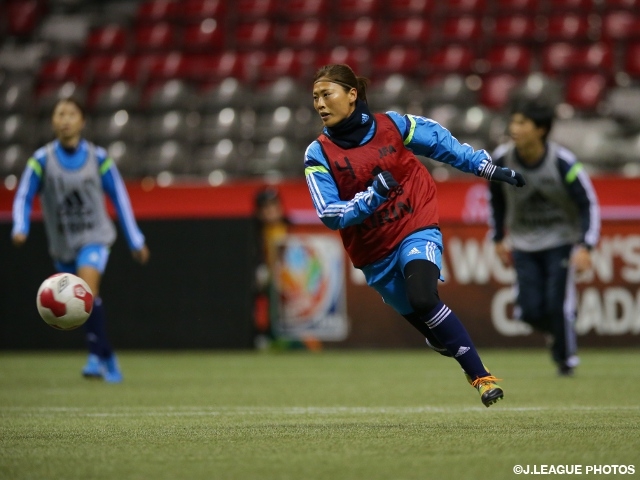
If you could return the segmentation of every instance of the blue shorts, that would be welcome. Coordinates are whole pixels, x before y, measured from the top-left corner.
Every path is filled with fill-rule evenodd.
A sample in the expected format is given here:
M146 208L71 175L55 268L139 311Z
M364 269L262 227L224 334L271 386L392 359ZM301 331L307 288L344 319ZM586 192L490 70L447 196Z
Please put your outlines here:
M104 273L108 259L110 251L108 247L102 244L89 244L80 249L74 262L66 262L54 261L55 267L59 273L60 272L76 274L78 269L82 267L91 267L99 271L101 275Z
M406 264L413 260L427 260L435 264L441 271L442 265L443 242L440 230L433 228L419 231L407 236L390 255L372 264L368 265L362 269L368 284L381 294L384 302L392 307L403 316L410 313L414 310L409 303L406 292L403 272ZM441 275L440 280L444 280Z

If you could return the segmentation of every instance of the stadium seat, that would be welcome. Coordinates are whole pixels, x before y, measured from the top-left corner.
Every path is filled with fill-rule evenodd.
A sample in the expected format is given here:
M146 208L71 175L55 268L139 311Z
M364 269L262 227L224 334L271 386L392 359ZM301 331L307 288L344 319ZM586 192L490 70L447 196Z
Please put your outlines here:
M112 24L93 29L88 36L86 43L86 50L91 53L103 52L108 53L112 53L129 49L128 48L128 31L124 26L116 24Z
M252 93L243 82L242 84L237 78L229 76L223 79L213 82L206 83L202 85L198 94L199 99L198 103L201 112L219 111L226 107L238 108L251 105L253 97Z
M279 6L278 17L286 19L285 24L295 20L323 19L328 10L328 0L282 0L278 2Z
M191 149L187 144L174 140L167 140L157 144L152 144L146 148L142 156L142 174L154 176L164 172L175 174L186 174L190 172L191 168Z
M394 73L385 77L381 77L370 85L367 93L368 101L374 110L381 111L386 111L390 109L401 109L404 113L410 103L421 99L421 93L420 88L412 78L398 73Z
M450 44L434 52L427 57L426 62L427 72L433 74L445 74L450 72L463 73L470 73L472 70L472 64L475 59L475 55L471 48L462 45Z
M626 49L624 63L624 71L636 80L640 80L640 42L636 43L632 43L628 44Z
M402 18L391 21L388 27L386 38L387 43L391 45L396 45L409 44L416 47L425 48L428 44L432 35L431 24L427 19L419 18Z
M278 136L288 137L292 139L295 137L296 133L297 124L294 113L288 106L281 105L270 111L264 111L257 114L253 139L254 141L261 142L269 141L272 138Z
M547 3L547 10L551 12L569 11L578 12L582 14L588 14L595 10L596 10L596 2L593 0L554 0Z
M223 0L183 0L181 3L180 13L179 15L182 22L187 23L199 23L206 19L215 19L219 22L223 20L226 15L226 9L227 3Z
M634 12L638 12L640 8L640 0L608 0L601 6L606 10L628 10Z
M285 48L276 52L266 54L260 65L258 72L258 81L264 81L268 82L282 77L307 78L312 74L312 68L314 57L314 51L304 51L300 52Z
M219 111L203 114L201 120L201 143L214 143L224 138L230 138L236 140L244 139L246 135L252 135L255 122L255 112L242 109L237 109L229 107L225 107Z
M111 112L123 109L136 109L140 104L140 94L138 89L129 82L123 81L117 81L110 84L106 83L93 85L89 97L88 106L92 111L101 112Z
M307 48L322 49L327 46L328 33L326 24L317 18L303 19L305 20L287 22L281 25L278 31L278 41L280 45L291 48Z
M511 91L510 96L513 99L531 99L536 98L543 99L551 104L556 105L562 102L564 98L563 83L559 80L548 76L540 72L533 72L528 75Z
M141 143L145 141L147 129L144 119L125 110L121 110L110 114L94 115L91 120L91 133L90 138L97 144L103 146L119 140L129 142L136 142Z
M519 78L509 73L500 73L498 74L490 75L483 78L483 82L479 94L479 99L481 104L493 110L501 110L507 105L512 89L517 86L520 80Z
M7 23L7 33L12 36L22 37L26 37L32 34L42 16L43 12L41 4L38 0L9 0L6 5Z
M177 35L173 24L166 22L162 22L151 25L145 24L137 27L134 34L135 42L135 47L138 52L159 51L165 51L175 47L177 40Z
M550 134L551 139L570 149L580 161L587 165L591 165L617 159L616 148L615 144L619 142L620 131L615 121L607 118L579 118L561 119L556 120Z
M531 16L520 14L514 14L512 15L502 15L495 17L495 24L492 32L488 35L492 41L497 43L509 41L513 41L521 43L530 43L536 40L539 33L534 20Z
M565 84L565 101L577 109L585 111L593 111L602 99L607 87L607 80L605 76L597 73L576 73L568 78Z
M236 48L247 51L247 50L268 49L274 46L275 32L275 28L273 23L265 19L254 21L244 21L238 24L233 30L233 41Z
M361 17L357 19L343 21L338 23L336 31L336 39L338 45L349 47L360 46L375 47L378 42L380 27L371 17Z
M247 163L247 172L251 175L257 176L274 175L281 174L285 176L295 175L299 176L303 174L303 157L301 154L301 150L296 144L289 141L283 137L275 137L265 142L255 144L255 151L249 159Z
M33 148L31 148L22 143L15 143L17 144L5 145L0 146L0 179L14 174L16 177L20 177L26 165L27 160L33 153Z
M374 55L372 72L371 77L375 79L384 78L394 73L412 76L417 76L423 72L423 68L420 48L397 45L388 49L384 49L380 50Z
M316 69L327 64L344 63L349 65L356 71L358 75L367 77L370 73L371 67L370 58L371 60L371 52L369 49L360 47L350 48L339 46L333 48L329 53L321 53L316 56L315 65Z
M0 120L0 144L5 144L32 143L35 131L34 130L35 125L32 117L22 114L16 114L18 113L8 115Z
M449 18L445 19L442 27L441 34L442 40L447 43L452 42L467 42L472 43L481 40L483 33L482 24L480 19L469 15L461 15L463 16Z
M548 25L545 32L545 37L547 41L564 41L583 42L588 40L591 32L589 21L586 15L570 13L564 14L554 14L548 18Z
M118 80L125 80L131 82L137 82L139 73L137 60L131 56L126 54L121 53L119 54L101 54L88 57L87 62L87 74L92 82L102 82L111 83Z
M336 17L342 19L351 18L370 17L375 18L379 17L381 6L381 0L341 0L334 5Z
M576 60L578 55L578 49L573 43L567 42L556 42L545 46L541 54L541 63L542 71L551 75L572 70L572 67L576 64Z
M616 87L608 89L605 101L607 116L615 120L621 127L626 135L640 133L640 86L635 86L631 87Z
M173 0L149 0L145 1L142 1L138 6L136 14L136 23L140 24L144 23L151 24L155 24L163 22L171 22L179 18L180 12L182 9L181 2Z
M217 142L210 144L201 145L195 149L193 167L194 172L206 177L214 171L220 170L232 176L237 176L244 173L245 165L247 158L247 154L252 152L243 152L243 148L244 144L235 141L229 138L222 138Z
M640 39L640 15L631 11L621 10L615 10L606 13L602 18L602 39L616 41L624 40Z
M445 75L440 75L428 78L424 85L422 102L425 108L430 108L437 105L444 104L454 105L462 108L471 106L477 103L477 91L470 88L470 87L464 76L456 72Z
M69 81L80 82L85 81L85 66L82 60L75 56L67 55L46 61L41 68L39 74L40 81L51 82Z
M0 116L11 112L20 113L28 113L32 104L33 92L33 81L31 77L21 76L17 76L5 82L0 86Z
M242 71L240 59L240 55L233 51L225 51L220 53L190 55L185 57L184 61L187 78L193 81L200 82L216 82L228 77L240 78Z
M494 0L494 15L503 15L509 13L524 13L528 15L534 15L539 11L541 0Z
M235 8L237 17L244 20L253 19L267 19L275 17L278 12L277 4L277 0L240 0L236 2Z
M485 59L488 72L510 71L522 74L528 73L531 69L533 60L531 50L525 46L515 43L510 44L494 46L486 53Z
M146 109L154 111L163 111L176 109L189 110L196 107L198 99L194 91L189 84L182 80L174 78L163 81L153 81L147 85L143 94L143 104Z
M408 17L428 19L435 9L436 5L435 0L394 0L393 7L388 9L387 14L394 18Z
M225 33L223 30L221 21L211 18L207 18L198 23L186 25L184 28L182 40L183 49L186 53L195 52L203 52L210 54L213 52L223 50L225 41Z
M138 58L138 64L139 70L138 79L146 81L148 80L153 81L173 79L182 79L189 78L190 73L189 65L185 55L179 50L174 50L170 52L152 54L144 56Z
M121 175L126 179L130 179L139 178L142 172L142 165L141 150L136 142L128 142L121 140L116 140L104 146L107 150L108 154L114 161Z
M147 118L147 139L151 142L156 142L164 140L176 140L182 142L194 142L198 140L199 126L199 114L176 110L171 110L161 114L149 115Z
M449 0L446 2L442 2L440 8L440 13L447 16L472 15L480 17L484 14L487 4L486 0Z

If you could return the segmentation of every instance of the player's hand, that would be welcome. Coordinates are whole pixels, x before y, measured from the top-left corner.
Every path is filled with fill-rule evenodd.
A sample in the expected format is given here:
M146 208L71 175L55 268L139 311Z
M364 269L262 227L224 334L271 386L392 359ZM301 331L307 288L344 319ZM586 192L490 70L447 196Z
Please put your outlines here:
M526 183L522 174L506 167L500 167L487 162L480 175L488 180L504 182L517 187L523 187Z
M149 261L150 253L149 249L148 248L145 243L141 249L136 251L132 251L132 255L134 259L134 260L143 265L147 263Z
M571 259L571 263L574 267L577 274L581 274L585 272L591 268L592 264L591 254L588 248L581 245L576 248L572 254Z
M384 171L378 174L373 182L373 187L374 191L385 198L389 196L389 192L393 190L399 186L399 183L393 178L392 174L388 171Z
M500 241L496 242L494 246L496 255L498 256L504 265L509 266L512 264L511 250L506 241Z
M21 247L26 241L27 240L27 236L25 234L19 233L12 236L12 241L13 245L17 247Z

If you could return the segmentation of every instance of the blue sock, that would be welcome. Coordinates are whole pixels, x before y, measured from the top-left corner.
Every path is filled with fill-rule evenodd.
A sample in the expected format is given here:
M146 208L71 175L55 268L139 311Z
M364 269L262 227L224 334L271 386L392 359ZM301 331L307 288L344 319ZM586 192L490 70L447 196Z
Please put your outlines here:
M106 320L104 308L100 297L95 297L92 313L84 324L86 339L90 353L96 355L102 359L104 359L112 356L113 352L106 335Z
M485 368L469 335L462 323L458 318L441 300L436 307L430 312L422 317L426 324L437 339L458 362L466 373L473 379L490 375Z

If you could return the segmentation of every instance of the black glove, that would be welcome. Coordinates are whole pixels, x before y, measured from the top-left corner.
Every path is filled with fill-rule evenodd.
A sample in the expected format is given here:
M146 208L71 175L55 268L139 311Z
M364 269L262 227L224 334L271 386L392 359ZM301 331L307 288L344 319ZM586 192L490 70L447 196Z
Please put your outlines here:
M506 167L500 167L487 162L487 163L479 175L491 181L501 181L517 187L522 187L526 184L523 175Z
M376 193L384 197L388 197L389 192L393 190L399 186L399 183L393 178L392 174L388 171L383 171L375 177L372 186Z

